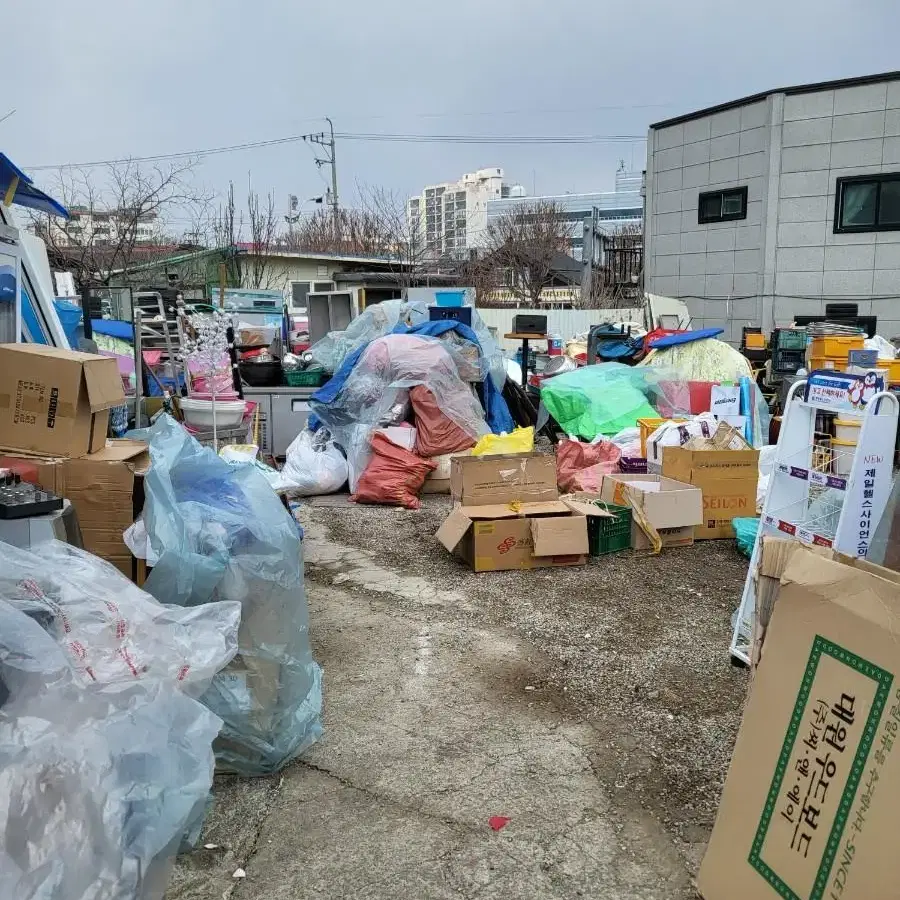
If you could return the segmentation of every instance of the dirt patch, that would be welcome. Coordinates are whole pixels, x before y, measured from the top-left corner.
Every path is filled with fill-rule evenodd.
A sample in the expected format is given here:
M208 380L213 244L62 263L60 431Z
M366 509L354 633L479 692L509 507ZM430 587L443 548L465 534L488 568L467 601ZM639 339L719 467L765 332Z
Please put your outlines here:
M304 508L301 515L327 528L332 541L373 552L379 565L424 578L444 590L458 592L470 600L469 608L458 610L458 617L511 628L535 647L535 670L506 680L502 690L529 691L534 701L560 706L592 726L597 736L598 775L610 791L627 793L655 814L686 847L692 865L711 828L738 724L747 682L746 673L731 666L727 650L731 615L740 595L748 564L731 541L705 542L654 557L629 551L593 560L588 566L566 569L474 574L448 555L432 538L450 505L447 497L425 497L419 512L376 507Z

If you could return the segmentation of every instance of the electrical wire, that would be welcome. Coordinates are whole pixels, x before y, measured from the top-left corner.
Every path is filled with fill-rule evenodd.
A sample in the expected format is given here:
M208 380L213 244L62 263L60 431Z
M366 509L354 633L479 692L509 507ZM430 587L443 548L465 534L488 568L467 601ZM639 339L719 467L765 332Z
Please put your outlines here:
M379 142L501 145L556 145L575 144L628 143L647 140L645 135L523 135L513 136L491 135L445 135L335 132L335 138L350 141ZM96 160L86 162L33 165L24 167L29 171L37 171L92 167L131 163L145 163L181 159L197 159L208 156L281 145L305 141L312 135L302 134L216 147L174 152L161 154Z

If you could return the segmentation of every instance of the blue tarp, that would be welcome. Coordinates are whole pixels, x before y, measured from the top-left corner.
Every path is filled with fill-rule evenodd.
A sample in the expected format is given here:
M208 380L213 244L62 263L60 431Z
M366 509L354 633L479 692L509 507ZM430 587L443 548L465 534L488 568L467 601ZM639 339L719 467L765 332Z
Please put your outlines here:
M685 344L704 339L713 338L723 333L723 328L708 328L676 333L657 338L650 343L651 349L663 349L669 347Z
M488 425L495 434L510 432L516 427L505 400L489 375L483 380L485 418ZM399 323L391 333L438 337L452 330L456 330L463 339L481 346L474 330L462 323L454 320L442 320L425 322L411 327ZM336 400L351 373L368 345L364 344L348 355L332 378L312 395L311 401L329 405ZM319 418L312 414L309 420L309 427L314 430L320 426Z
M33 185L33 181L4 154L0 152L0 198L4 197L13 180L18 179L18 183L11 203L65 218L69 218L69 213L62 205Z

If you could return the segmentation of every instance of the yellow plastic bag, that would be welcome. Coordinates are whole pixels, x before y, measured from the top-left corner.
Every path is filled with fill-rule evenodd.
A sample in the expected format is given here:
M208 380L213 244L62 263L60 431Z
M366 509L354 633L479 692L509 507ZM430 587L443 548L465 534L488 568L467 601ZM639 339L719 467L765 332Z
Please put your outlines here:
M496 434L488 434L481 437L471 451L473 456L531 452L534 448L534 427L517 427L512 433Z

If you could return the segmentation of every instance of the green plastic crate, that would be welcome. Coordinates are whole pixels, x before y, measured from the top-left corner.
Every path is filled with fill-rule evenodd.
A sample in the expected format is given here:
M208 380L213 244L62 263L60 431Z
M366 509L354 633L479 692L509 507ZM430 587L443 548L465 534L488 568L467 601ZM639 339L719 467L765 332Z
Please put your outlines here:
M310 368L304 370L288 371L284 372L285 381L288 386L297 387L305 386L314 387L321 386L325 373L323 368Z
M588 531L589 551L591 556L599 556L621 551L630 548L631 538L632 510L628 507L603 503L596 500L595 504L612 514L612 518L601 516L588 516Z

